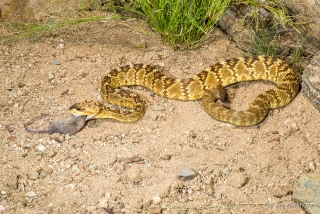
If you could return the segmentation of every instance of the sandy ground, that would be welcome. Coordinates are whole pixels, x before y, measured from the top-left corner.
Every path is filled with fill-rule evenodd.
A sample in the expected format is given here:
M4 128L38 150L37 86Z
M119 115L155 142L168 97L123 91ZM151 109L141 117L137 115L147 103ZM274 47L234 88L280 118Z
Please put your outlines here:
M206 67L220 60L244 55L219 29L215 29L200 49L178 52L165 45L153 34L138 27L135 22L103 22L83 25L55 32L50 36L33 41L26 39L0 46L0 79L1 83L0 124L0 210L5 213L176 213L304 213L303 209L290 198L295 184L302 172L319 173L319 146L320 114L301 93L286 107L271 111L268 116L261 124L251 127L238 127L217 121L205 113L200 101L178 101L160 97L140 86L129 89L136 91L147 101L148 107L146 114L141 120L133 123L123 123L108 119L89 121L84 129L74 136L64 135L33 134L25 131L22 124L44 112L50 114L57 120L69 116L68 108L74 103L87 99L100 99L99 86L102 76L112 68L131 63L150 63L164 66L165 70L179 78L191 77ZM262 82L236 84L228 88L233 109L245 109L258 94L273 86ZM192 181L181 182L177 177L178 171L186 165L198 174ZM43 120L38 126L44 128L48 125Z

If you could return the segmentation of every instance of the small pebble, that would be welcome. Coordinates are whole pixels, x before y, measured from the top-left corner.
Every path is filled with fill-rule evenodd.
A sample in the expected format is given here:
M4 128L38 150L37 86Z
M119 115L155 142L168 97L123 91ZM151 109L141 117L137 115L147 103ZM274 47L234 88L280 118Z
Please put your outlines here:
M47 98L50 102L50 100L54 100L56 98L53 96L49 96L51 95L47 96Z
M228 181L229 179L229 183L232 187L236 188L240 188L246 184L248 179L243 173L233 173L229 176Z
M80 176L75 176L73 179L74 182L76 183L80 183L81 182L83 178Z
M61 62L59 61L54 61L53 64L56 65L61 65Z
M99 201L98 206L99 208L108 209L109 207L108 203L108 199L104 198L101 198Z
M165 108L159 105L155 104L152 106L153 111L154 110L155 111L163 111L164 109Z
M24 192L21 192L17 193L15 196L14 194L14 199L19 202L23 204L24 205L28 204L27 203L26 197Z
M115 157L111 157L109 161L109 165L112 166L117 162L118 158L117 156L113 156Z
M190 188L190 189L187 190L187 191L189 195L193 194L194 191Z
M9 177L8 177L7 181L7 185L10 189L15 190L18 188L18 180L17 175L14 174L12 175Z
M75 148L77 149L71 149L69 153L70 157L72 158L76 157L80 154L81 150L80 148Z
M65 136L65 140L70 140L71 138L70 134L68 132Z
M53 171L53 169L49 167L47 167L43 169L40 174L45 173L43 174L50 175Z
M127 176L128 180L134 183L138 183L142 180L141 173L142 173L141 169L133 167L127 170Z
M215 194L214 195L217 200L221 200L223 197L224 191L220 191L222 190L215 192Z
M37 180L39 177L39 173L36 171L31 171L29 175L29 179L32 180Z
M55 157L54 156L58 153L52 150L49 150L47 154L49 158Z
M148 213L158 214L162 213L162 208L160 207L149 207L147 210Z
M38 151L43 152L47 149L46 148L44 145L40 144L35 147Z
M6 208L4 206L0 205L0 212L6 211Z
M230 169L228 168L224 168L223 170L222 168L222 173L226 175L229 175L230 173Z
M24 147L27 149L31 149L33 147L31 143L27 143Z
M181 181L186 181L194 179L196 176L196 172L195 172L187 166L185 166L181 168L178 173L178 176Z
M30 191L26 193L26 196L31 197L36 197L37 195L34 191Z
M55 77L53 73L49 72L48 75L48 80L49 82L53 80Z
M116 183L120 181L121 177L118 175L114 175L110 177L110 180L114 183Z
M92 212L96 210L96 207L94 206L89 206L86 208L88 212Z
M161 198L158 196L154 196L152 199L154 204L159 204L161 202Z
M316 168L316 166L314 162L311 162L307 165L309 165L309 169L312 171L314 171Z
M168 154L163 154L165 155L162 155L159 157L163 160L170 160L172 156Z
M205 183L210 186L213 186L213 182L214 184L212 177L208 177L210 178L205 179L204 183Z

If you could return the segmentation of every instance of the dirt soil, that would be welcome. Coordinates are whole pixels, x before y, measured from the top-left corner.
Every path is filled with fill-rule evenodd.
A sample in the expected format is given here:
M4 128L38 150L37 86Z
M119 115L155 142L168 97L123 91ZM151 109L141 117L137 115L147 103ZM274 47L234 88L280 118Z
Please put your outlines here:
M62 119L69 116L68 108L74 103L87 99L101 99L99 93L100 79L112 68L131 63L148 63L164 66L165 71L179 78L191 77L210 65L221 60L244 55L221 30L215 29L199 50L175 51L160 41L156 35L142 29L134 21L116 22L110 21L91 24L85 24L59 31L35 41L24 39L0 46L0 79L1 83L0 124L0 209L7 213L152 213L305 213L299 204L291 200L292 192L300 174L307 172L319 173L320 127L320 114L301 92L288 106L271 111L266 119L261 124L251 127L238 127L217 121L204 111L200 101L178 101L160 97L140 86L129 88L140 94L149 104L144 118L132 123L123 123L109 119L90 120L82 131L73 136L56 134L52 135L27 133L22 125L42 113L50 114L55 119ZM274 86L263 82L239 83L228 88L233 109L244 109L261 92ZM177 173L185 164L198 174L194 179L183 182L178 179ZM48 123L43 119L35 128L46 128Z

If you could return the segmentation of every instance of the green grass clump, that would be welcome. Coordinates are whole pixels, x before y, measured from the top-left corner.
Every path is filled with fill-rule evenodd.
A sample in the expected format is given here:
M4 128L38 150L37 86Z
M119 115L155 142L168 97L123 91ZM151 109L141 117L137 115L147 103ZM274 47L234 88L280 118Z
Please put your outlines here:
M228 5L230 4L231 0L154 0L134 0L133 3L134 7L133 11L141 15L151 27L155 29L160 34L161 38L171 46L177 49L193 48L198 47L212 29L223 13Z
M267 29L263 29L258 32L255 32L254 34L252 46L253 46L253 50L251 54L254 55L261 55L276 56L279 54L280 50L279 44L280 40L280 39L279 35L274 32L270 31Z

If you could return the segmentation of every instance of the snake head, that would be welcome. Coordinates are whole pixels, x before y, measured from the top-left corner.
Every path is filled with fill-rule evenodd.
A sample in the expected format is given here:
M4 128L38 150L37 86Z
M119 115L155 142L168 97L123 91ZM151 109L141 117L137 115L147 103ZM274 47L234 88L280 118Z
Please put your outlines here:
M77 116L87 116L86 119L87 120L94 118L95 118L96 115L98 115L101 109L101 104L95 101L91 100L85 100L85 101L78 103L76 103L69 108L70 111L72 115Z

